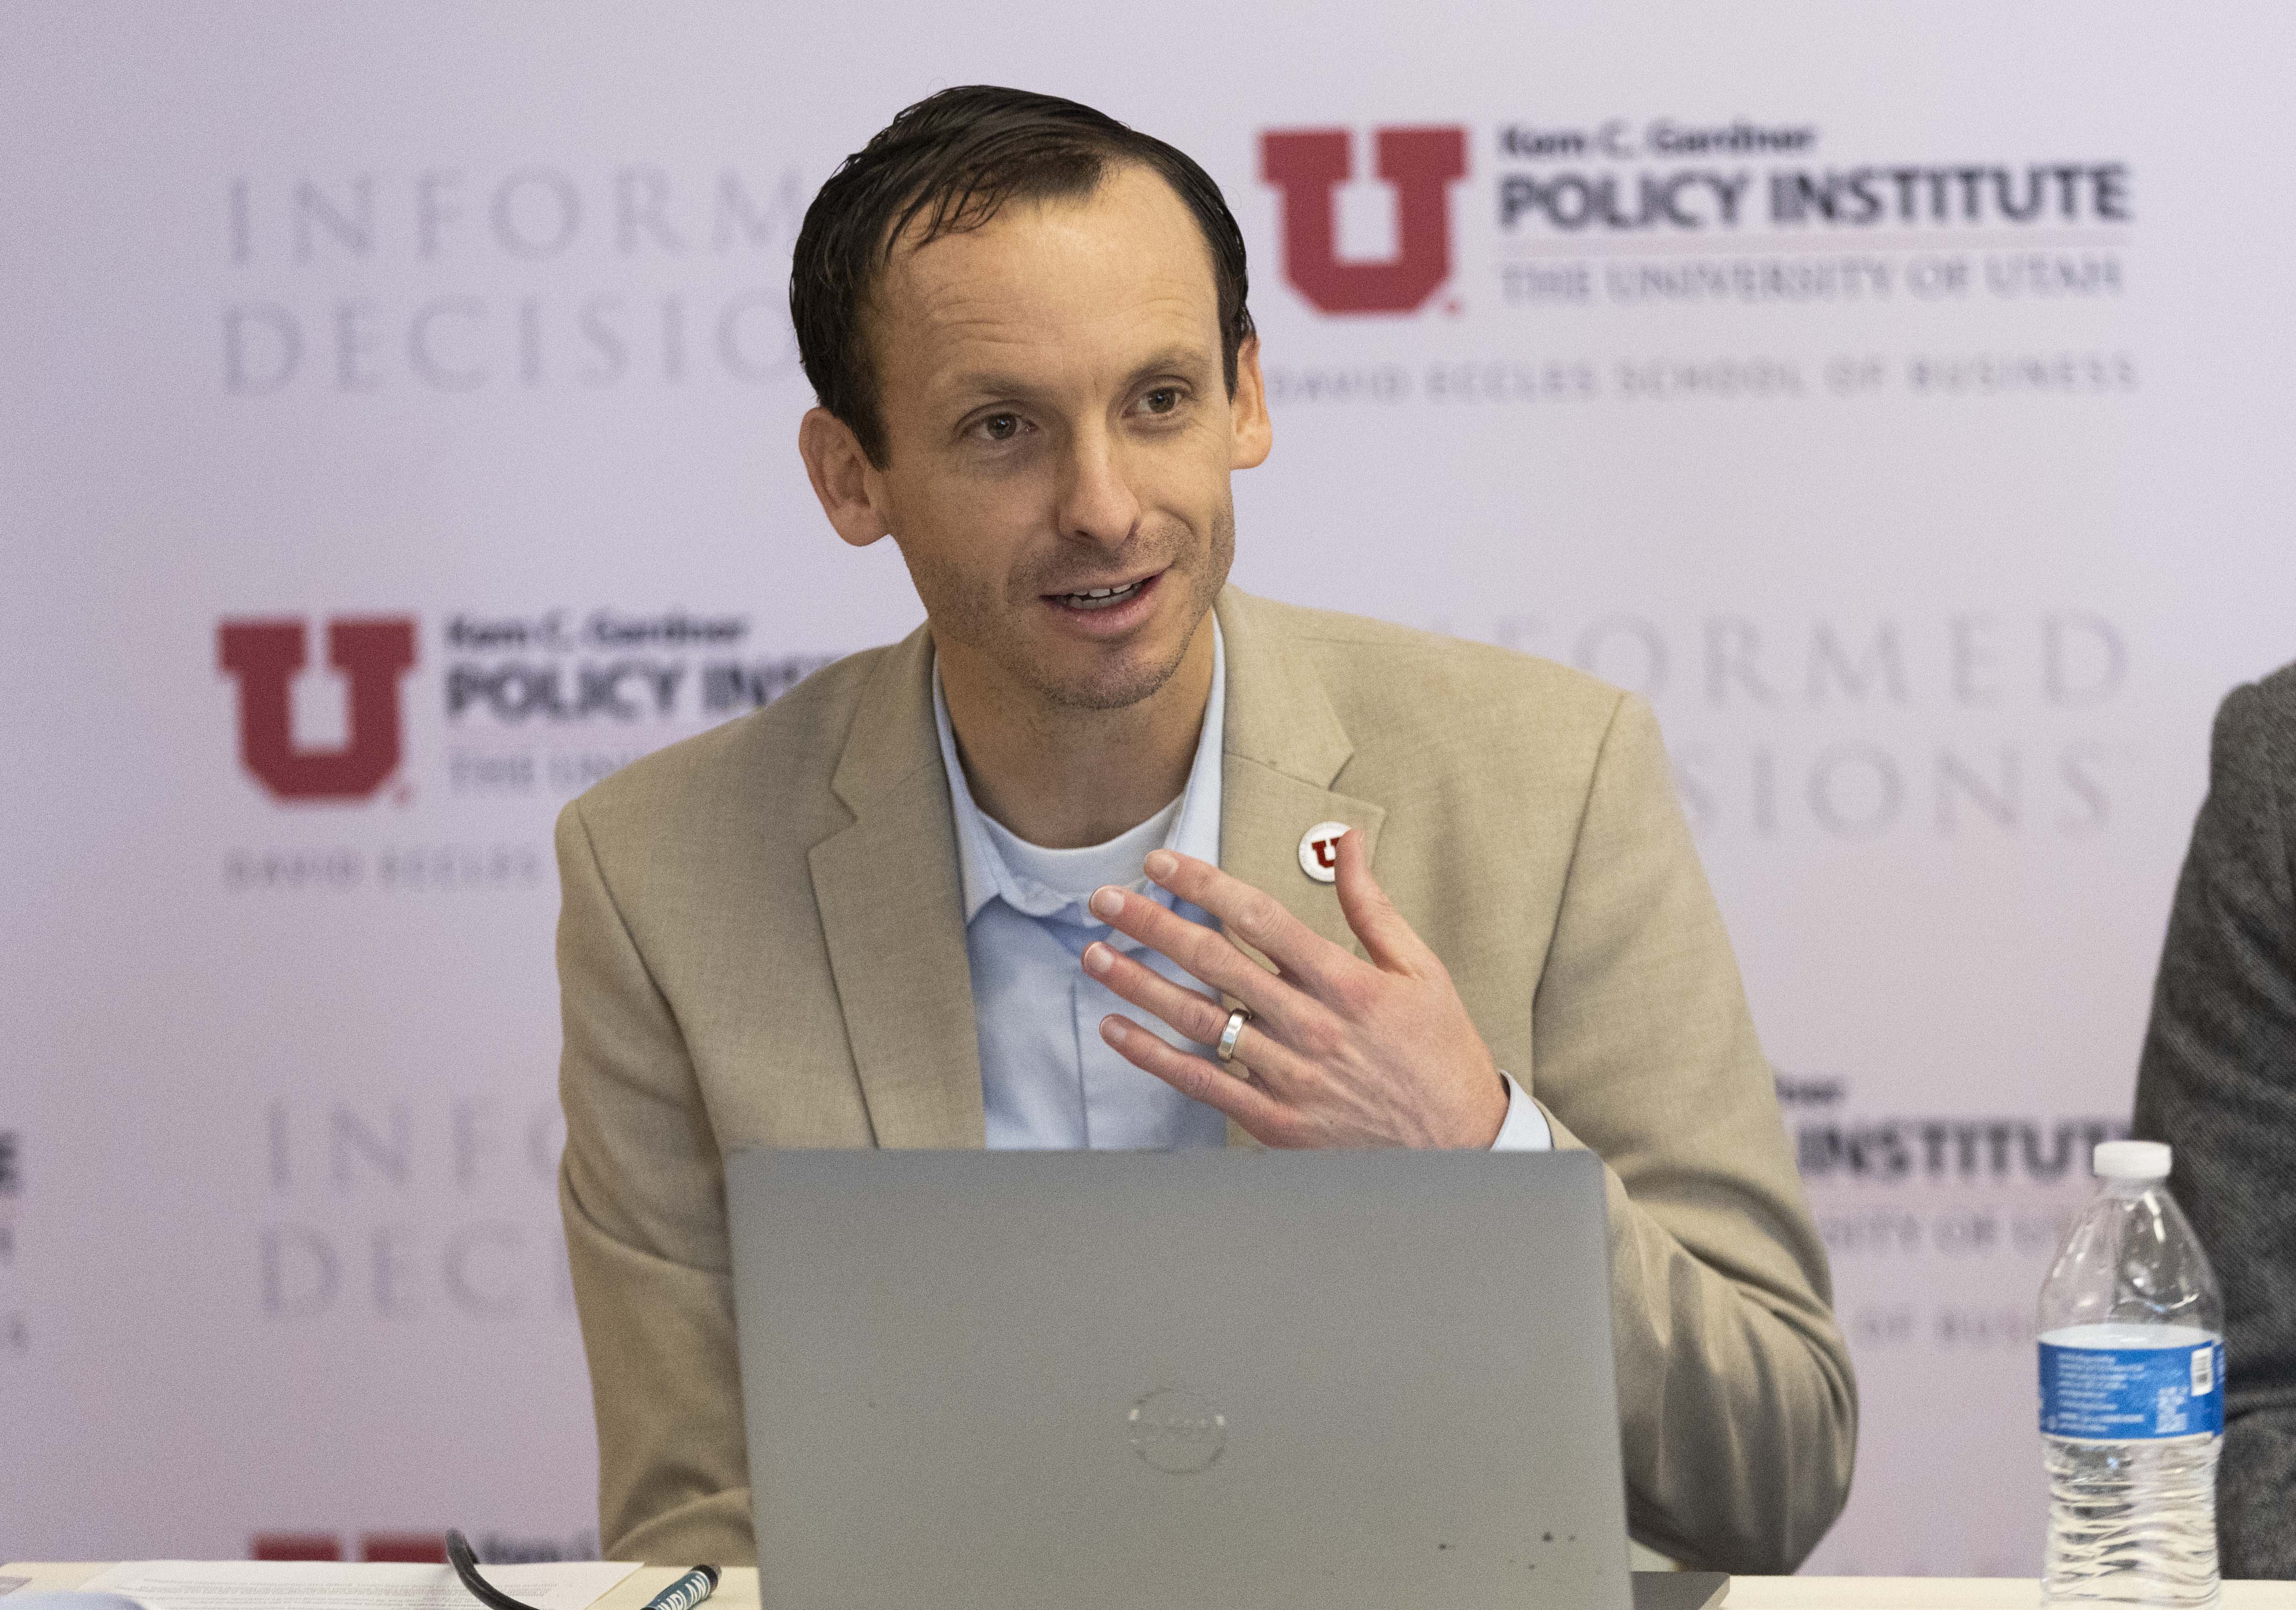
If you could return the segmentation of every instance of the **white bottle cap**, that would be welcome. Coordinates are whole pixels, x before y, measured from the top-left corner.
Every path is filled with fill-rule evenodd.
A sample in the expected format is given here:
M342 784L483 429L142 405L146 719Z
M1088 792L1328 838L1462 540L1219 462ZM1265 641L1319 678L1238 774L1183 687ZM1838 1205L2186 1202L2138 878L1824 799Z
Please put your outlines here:
M2165 1143L2135 1140L2101 1142L2095 1146L2093 1166L2095 1176L2115 1179L2163 1179L2170 1174L2172 1148Z

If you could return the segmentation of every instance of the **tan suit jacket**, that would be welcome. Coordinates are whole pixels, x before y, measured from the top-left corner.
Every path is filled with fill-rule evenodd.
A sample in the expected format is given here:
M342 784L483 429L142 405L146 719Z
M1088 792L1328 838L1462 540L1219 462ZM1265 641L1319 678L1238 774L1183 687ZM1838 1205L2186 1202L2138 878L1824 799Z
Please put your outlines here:
M1228 658L1220 861L1336 941L1355 947L1332 888L1304 877L1295 858L1303 831L1328 818L1364 831L1382 884L1443 960L1495 1057L1538 1098L1561 1146L1591 1147L1606 1163L1617 1366L1631 1527L1678 1559L1744 1572L1789 1571L1816 1541L1847 1495L1857 1412L1849 1363L1732 952L1677 801L1654 719L1640 701L1547 661L1371 621L1263 602L1229 588L1218 603ZM922 628L899 644L837 661L767 709L657 753L599 784L560 817L564 1224L594 1387L600 1447L602 1540L610 1558L744 1563L755 1556L735 1357L721 1157L735 1146L980 1147L983 1104L949 794L931 711L931 643Z

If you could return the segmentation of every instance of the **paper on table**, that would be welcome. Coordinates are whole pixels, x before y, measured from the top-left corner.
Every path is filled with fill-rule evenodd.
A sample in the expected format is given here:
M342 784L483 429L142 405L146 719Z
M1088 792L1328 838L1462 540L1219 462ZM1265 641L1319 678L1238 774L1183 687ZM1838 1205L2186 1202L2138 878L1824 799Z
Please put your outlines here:
M153 1610L469 1610L477 1603L447 1565L152 1561L121 1563L83 1585L86 1591L116 1591ZM638 1567L609 1562L554 1562L483 1566L487 1581L538 1610L585 1610Z

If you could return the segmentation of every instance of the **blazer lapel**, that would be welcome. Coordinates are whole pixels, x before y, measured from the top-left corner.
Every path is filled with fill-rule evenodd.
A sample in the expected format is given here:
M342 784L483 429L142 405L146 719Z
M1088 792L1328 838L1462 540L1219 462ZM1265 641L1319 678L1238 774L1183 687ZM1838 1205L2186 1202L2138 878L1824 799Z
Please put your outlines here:
M1327 821L1340 821L1362 833L1374 864L1383 808L1332 787L1353 752L1351 743L1313 668L1288 652L1278 625L1254 599L1231 587L1224 590L1217 605L1227 663L1222 787L1220 864L1225 871L1271 894L1316 932L1361 957L1364 949L1347 924L1333 886L1311 880L1300 867L1300 844L1310 827ZM1231 1121L1230 1144L1256 1144Z
M930 637L922 627L886 656L862 694L831 787L856 817L852 825L813 847L808 860L840 1004L876 1143L887 1148L979 1148L985 1141L980 1074L953 819L931 711Z

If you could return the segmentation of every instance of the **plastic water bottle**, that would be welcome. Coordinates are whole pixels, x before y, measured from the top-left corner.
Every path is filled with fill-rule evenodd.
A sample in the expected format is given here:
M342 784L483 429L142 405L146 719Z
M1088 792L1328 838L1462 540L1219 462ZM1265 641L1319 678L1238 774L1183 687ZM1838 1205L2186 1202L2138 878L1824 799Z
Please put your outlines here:
M2039 1302L2040 1423L2052 1495L2043 1594L2047 1606L2082 1604L2214 1607L2220 1597L2215 1519L2215 1476L2224 1421L2222 1302L2203 1250L2166 1186L2172 1150L2161 1143L2116 1140L2095 1146L2094 1166L2100 1187L2071 1228L2043 1286Z

